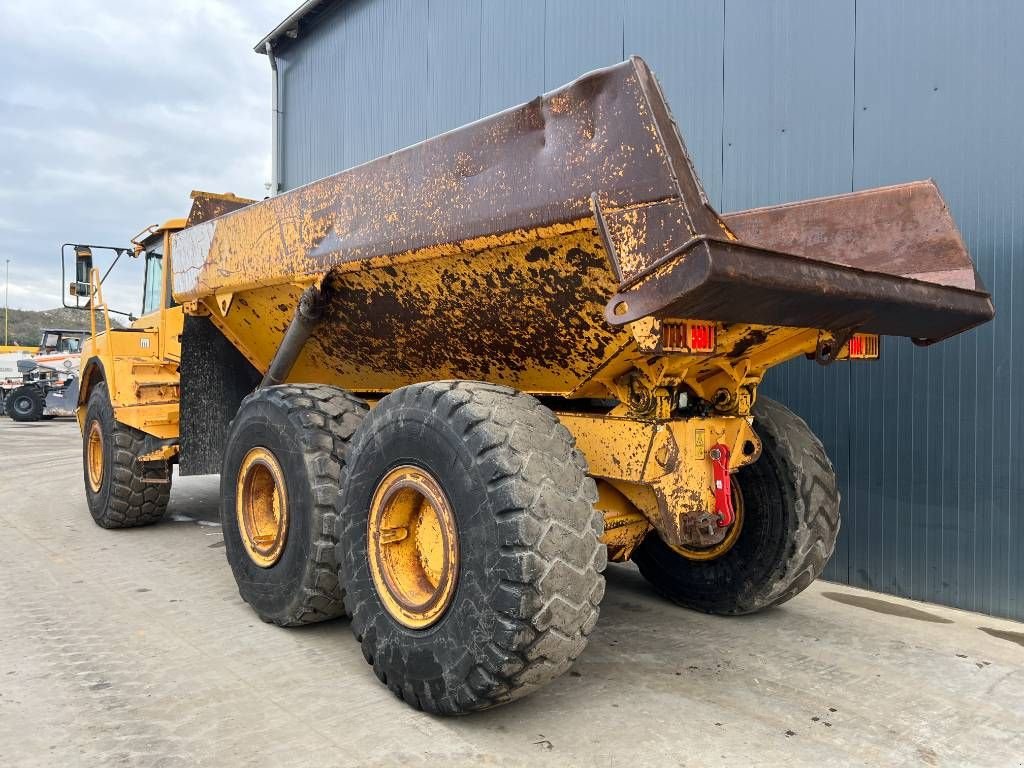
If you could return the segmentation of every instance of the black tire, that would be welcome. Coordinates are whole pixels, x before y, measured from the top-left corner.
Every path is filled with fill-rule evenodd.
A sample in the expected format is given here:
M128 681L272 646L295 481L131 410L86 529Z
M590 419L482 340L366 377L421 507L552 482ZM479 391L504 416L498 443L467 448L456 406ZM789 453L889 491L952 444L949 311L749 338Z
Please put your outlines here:
M730 615L747 614L784 603L806 588L820 575L833 552L840 525L839 496L834 471L822 445L803 420L773 400L759 398L754 408L754 428L762 441L761 458L732 477L739 484L744 504L744 524L734 546L719 558L709 561L696 561L685 558L665 545L656 533L650 533L631 556L641 573L660 594L681 605L709 613Z
M344 485L349 442L367 411L366 403L332 386L290 384L262 388L245 397L229 427L221 476L221 517L226 553L241 596L264 621L282 626L297 626L340 617L344 612L335 556L337 507L340 488ZM237 478L244 457L254 446L261 446L273 453L284 473L290 520L284 546L278 559L271 567L259 567L248 554L243 543L236 512Z
M145 435L138 430L116 421L105 382L98 382L90 392L84 425L83 440L83 476L88 506L96 524L107 529L130 528L153 524L161 520L165 513L171 489L170 472L166 483L145 482L137 457L144 454ZM103 465L102 480L98 490L94 490L90 482L87 458L89 435L94 423L98 423L103 442Z
M33 422L42 419L45 403L45 398L39 387L31 384L24 384L13 390L6 398L6 405L7 415L13 420L19 422Z
M352 629L376 675L393 693L417 709L449 715L484 709L515 699L563 674L583 650L596 623L604 590L605 548L599 541L604 519L595 511L596 487L571 435L551 411L534 398L511 389L474 382L435 382L400 388L382 400L364 422L354 445L348 484L344 489L339 538L339 562ZM368 564L368 517L371 498L382 477L395 466L412 464L427 470L439 483L454 511L460 556L457 580L451 603L433 626L418 630L401 625L386 611L375 588Z

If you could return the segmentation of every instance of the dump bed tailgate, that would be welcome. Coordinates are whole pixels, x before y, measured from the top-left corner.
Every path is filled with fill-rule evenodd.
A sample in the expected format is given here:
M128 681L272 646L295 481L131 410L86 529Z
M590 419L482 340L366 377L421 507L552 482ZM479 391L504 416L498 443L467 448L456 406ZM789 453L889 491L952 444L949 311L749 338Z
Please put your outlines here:
M929 180L730 214L721 217L739 241L713 240L708 248L683 252L633 280L616 299L627 302L629 317L650 314L804 327L851 329L931 340L946 338L992 319L994 309L936 184ZM610 306L610 319L616 319L614 299Z

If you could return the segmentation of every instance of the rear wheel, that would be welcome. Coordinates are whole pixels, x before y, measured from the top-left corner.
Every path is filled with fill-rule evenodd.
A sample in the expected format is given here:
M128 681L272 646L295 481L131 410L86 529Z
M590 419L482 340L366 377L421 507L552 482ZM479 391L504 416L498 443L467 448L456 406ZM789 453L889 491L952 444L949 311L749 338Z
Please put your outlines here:
M6 398L6 408L8 416L15 421L22 422L38 421L42 418L45 402L44 394L39 387L29 384L16 387Z
M762 441L762 456L733 476L734 491L738 487L737 511L738 535L721 554L678 550L666 545L653 530L631 556L642 574L662 595L680 605L715 614L745 614L783 603L802 591L820 575L833 552L840 524L839 499L835 475L821 443L801 418L772 400L760 398L754 408L754 428Z
M571 436L553 413L534 398L506 388L472 382L436 382L405 387L384 398L367 417L353 447L350 477L344 489L339 535L339 561L352 628L378 678L400 698L416 708L439 714L456 714L483 709L517 698L562 674L581 653L596 622L604 587L605 547L598 542L603 518L595 511L596 487Z
M340 488L344 485L349 441L366 413L366 404L337 388L324 385L288 385L261 388L244 399L230 426L221 475L221 518L227 555L241 596L264 621L284 626L296 626L330 619L343 615L342 590L338 582L335 556L337 507Z
M97 525L110 529L137 527L152 524L160 520L165 513L170 493L170 471L165 482L158 483L148 482L143 478L143 468L136 458L144 454L145 435L138 430L116 421L105 382L99 382L93 388L89 396L83 432L83 465L86 495L89 509Z

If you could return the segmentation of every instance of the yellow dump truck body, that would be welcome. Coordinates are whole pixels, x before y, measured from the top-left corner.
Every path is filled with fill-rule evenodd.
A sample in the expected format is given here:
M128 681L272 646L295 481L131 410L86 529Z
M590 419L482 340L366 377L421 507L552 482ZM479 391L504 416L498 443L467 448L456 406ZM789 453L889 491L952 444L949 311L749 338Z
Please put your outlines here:
M708 204L656 84L640 59L592 74L535 101L343 173L186 229L174 237L174 293L177 300L208 310L213 321L259 370L274 356L302 289L314 283L326 289L327 315L293 368L296 380L324 381L362 392L387 392L401 385L433 378L469 378L500 382L533 393L574 397L607 394L593 380L611 367L624 370L656 348L663 320L688 319L768 326L773 336L792 335L781 327L905 335L923 339L940 339L991 317L991 305L934 185L928 182L901 188L721 217ZM895 215L904 223L901 231L878 228ZM905 213L918 216L907 231ZM630 323L648 322L645 334ZM717 360L693 375L714 370Z

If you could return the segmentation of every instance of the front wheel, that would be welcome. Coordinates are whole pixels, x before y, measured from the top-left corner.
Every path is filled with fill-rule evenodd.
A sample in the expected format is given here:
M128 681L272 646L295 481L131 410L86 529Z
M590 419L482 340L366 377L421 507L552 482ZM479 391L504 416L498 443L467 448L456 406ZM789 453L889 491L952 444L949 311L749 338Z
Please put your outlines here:
M642 574L662 595L681 605L714 614L746 614L783 603L810 585L822 572L834 550L840 524L839 497L834 471L819 440L800 417L772 400L760 398L754 408L754 428L762 441L762 456L733 476L734 489L738 486L739 533L727 551L714 558L700 558L671 548L653 530L631 556Z
M353 446L350 478L344 490L339 532L339 562L352 629L379 679L396 695L417 709L450 715L488 708L524 695L566 671L585 646L595 624L604 588L605 547L599 543L602 517L595 511L596 487L570 434L550 410L532 397L507 388L474 382L435 382L404 387L385 397L367 417Z
M18 387L9 394L6 400L6 409L9 417L18 422L30 422L37 421L42 418L45 405L45 398L39 387L30 384L26 384Z
M164 516L170 495L170 472L166 481L158 483L150 482L144 477L142 465L136 459L145 453L145 434L116 420L105 382L98 382L89 395L83 434L83 467L87 502L94 521L101 527L111 529L128 528L154 524Z

